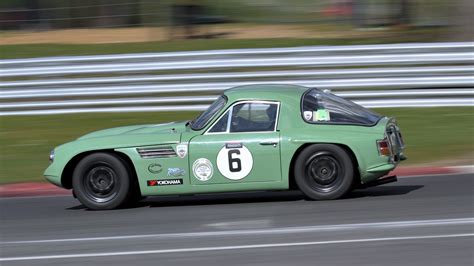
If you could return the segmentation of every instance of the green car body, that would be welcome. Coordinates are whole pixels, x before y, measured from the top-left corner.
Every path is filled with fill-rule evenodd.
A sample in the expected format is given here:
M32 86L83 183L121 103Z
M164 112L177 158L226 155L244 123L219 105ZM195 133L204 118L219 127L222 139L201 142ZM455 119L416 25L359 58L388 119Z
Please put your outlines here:
M141 196L162 195L172 195L260 190L284 190L292 188L293 184L294 163L299 153L311 144L330 144L338 146L345 150L354 162L354 175L359 184L369 183L385 175L393 169L403 157L403 145L398 127L393 118L378 117L376 123L369 125L360 125L352 123L332 123L324 117L326 111L318 114L324 118L318 123L311 123L315 120L306 121L302 109L302 100L305 94L312 90L318 95L330 93L299 86L287 85L252 85L226 90L220 108L199 128L193 127L193 123L185 122L176 122L164 124L128 126L97 131L55 148L52 155L53 161L44 173L45 178L55 185L69 189L73 187L72 178L76 166L84 157L97 152L106 152L115 154L128 164L138 185ZM268 124L271 131L231 132L229 128L238 124L228 118L220 120L221 116L232 117L233 114L225 114L234 105L240 107L239 112L244 112L242 108L249 108L248 117L261 106L268 106L267 113L271 106L276 116L275 124ZM398 135L391 139L390 155L381 155L378 141L389 138L391 128ZM224 123L225 131L213 132L218 123ZM306 114L310 116L318 116L317 111ZM392 141L398 141L397 146Z

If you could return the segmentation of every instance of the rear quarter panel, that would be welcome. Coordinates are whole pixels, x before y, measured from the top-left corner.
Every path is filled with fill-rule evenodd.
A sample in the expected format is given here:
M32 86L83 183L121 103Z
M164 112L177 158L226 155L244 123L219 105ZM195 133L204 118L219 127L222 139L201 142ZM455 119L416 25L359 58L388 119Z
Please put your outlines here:
M383 118L377 125L371 127L365 126L342 125L328 124L310 124L305 122L301 115L299 99L286 99L281 106L279 129L281 133L281 160L283 173L287 173L288 177L292 177L291 166L292 161L297 155L298 150L304 145L321 143L328 144L335 144L347 147L353 152L358 164L358 170L363 183L379 176L367 172L368 169L387 164L387 158L379 156L376 144L377 139L383 139L387 118Z

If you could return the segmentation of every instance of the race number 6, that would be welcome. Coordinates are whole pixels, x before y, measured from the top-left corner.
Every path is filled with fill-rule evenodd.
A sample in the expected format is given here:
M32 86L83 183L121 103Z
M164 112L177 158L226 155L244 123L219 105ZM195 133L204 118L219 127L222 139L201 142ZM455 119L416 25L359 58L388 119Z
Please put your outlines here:
M236 156L241 154L239 150L235 149L228 151L228 158L229 168L230 172L240 172L242 169L241 160ZM234 158L233 155L236 155Z
M248 148L241 144L233 147L228 147L226 146L222 147L217 156L217 166L220 173L226 178L232 180L239 180L244 178L249 175L252 169L253 165L253 158L251 153Z

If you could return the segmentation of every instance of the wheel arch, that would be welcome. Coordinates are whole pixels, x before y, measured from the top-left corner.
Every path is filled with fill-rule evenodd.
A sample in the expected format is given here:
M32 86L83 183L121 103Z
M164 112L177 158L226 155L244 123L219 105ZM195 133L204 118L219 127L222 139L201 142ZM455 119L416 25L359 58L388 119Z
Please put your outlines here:
M64 169L61 175L61 184L64 188L68 189L72 189L72 176L75 169L77 165L82 159L91 154L100 152L113 154L119 156L127 165L133 180L131 180L136 188L138 185L138 179L136 170L134 165L132 161L129 156L121 152L111 149L105 149L101 150L95 150L82 152L76 155L70 160L69 160Z
M302 151L306 148L312 145L317 144L328 144L338 146L344 149L347 153L351 159L352 163L354 167L354 178L356 179L354 183L359 184L360 182L360 178L359 163L355 154L353 150L348 146L344 144L339 143L323 142L311 142L309 143L305 143L299 147L298 148L294 153L290 162L289 173L288 171L289 183L289 188L292 190L298 189L298 188L295 181L294 174L294 166L297 158Z

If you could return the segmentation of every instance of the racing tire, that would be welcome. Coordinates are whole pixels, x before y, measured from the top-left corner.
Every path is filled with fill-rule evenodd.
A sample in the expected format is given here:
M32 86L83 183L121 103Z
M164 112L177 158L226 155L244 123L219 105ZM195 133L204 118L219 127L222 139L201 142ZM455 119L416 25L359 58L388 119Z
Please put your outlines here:
M133 192L131 188L132 184L131 179L132 175L127 163L118 156L110 153L104 153L100 152L91 154L83 158L77 165L73 173L73 189L79 201L86 207L93 210L107 210L119 208L126 204L132 198Z
M326 200L337 199L343 196L352 189L352 185L354 181L354 167L351 158L344 149L339 146L328 144L313 144L302 151L298 156L295 162L294 173L295 181L298 187L309 200Z

